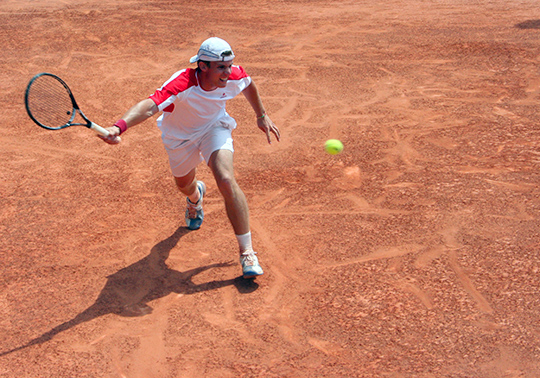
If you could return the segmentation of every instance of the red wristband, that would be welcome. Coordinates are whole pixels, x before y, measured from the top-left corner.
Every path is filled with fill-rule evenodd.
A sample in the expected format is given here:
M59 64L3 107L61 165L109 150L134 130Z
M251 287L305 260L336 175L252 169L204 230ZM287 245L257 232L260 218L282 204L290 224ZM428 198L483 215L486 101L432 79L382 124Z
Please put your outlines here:
M121 119L120 119L113 125L120 129L120 134L121 134L127 130L127 124L125 120Z

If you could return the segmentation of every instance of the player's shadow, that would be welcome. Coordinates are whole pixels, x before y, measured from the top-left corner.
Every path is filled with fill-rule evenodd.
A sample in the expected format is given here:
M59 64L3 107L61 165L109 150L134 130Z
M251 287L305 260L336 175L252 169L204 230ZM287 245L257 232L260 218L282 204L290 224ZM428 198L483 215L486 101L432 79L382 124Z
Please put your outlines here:
M240 293L249 293L255 291L259 286L252 280L244 280L242 276L232 279L208 282L200 284L193 283L192 278L196 275L209 269L229 266L233 263L219 263L208 265L182 272L170 269L167 265L166 261L171 251L183 236L190 232L187 228L180 227L171 236L155 245L151 250L150 254L141 260L109 276L105 285L95 302L85 310L72 319L61 324L24 345L4 352L0 352L1 356L35 345L49 341L56 335L82 323L90 321L104 315L113 313L121 316L132 317L143 316L152 312L149 302L166 296L172 293L185 294L192 294L234 285Z

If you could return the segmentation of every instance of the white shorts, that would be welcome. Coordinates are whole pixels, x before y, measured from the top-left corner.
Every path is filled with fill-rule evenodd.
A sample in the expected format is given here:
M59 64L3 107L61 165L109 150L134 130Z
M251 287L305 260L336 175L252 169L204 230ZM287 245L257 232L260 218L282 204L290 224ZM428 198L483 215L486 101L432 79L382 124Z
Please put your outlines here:
M213 152L220 150L229 150L234 152L232 134L232 130L219 122L212 127L203 135L192 140L177 140L163 139L164 145L167 152L172 173L176 177L181 177L185 176L191 171L198 166L198 164L204 160L207 164Z

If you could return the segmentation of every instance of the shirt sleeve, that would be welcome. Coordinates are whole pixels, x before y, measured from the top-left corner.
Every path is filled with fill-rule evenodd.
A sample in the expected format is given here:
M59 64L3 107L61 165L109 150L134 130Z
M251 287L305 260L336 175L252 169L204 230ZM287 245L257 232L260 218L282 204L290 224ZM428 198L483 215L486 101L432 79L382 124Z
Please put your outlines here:
M228 80L236 82L237 92L238 90L237 94L241 92L250 85L252 80L251 78L241 66L234 66L233 65L231 74Z
M175 73L169 80L164 83L162 87L156 90L149 98L153 100L161 111L171 104L185 91L192 86L196 85L196 81L193 70L187 69Z

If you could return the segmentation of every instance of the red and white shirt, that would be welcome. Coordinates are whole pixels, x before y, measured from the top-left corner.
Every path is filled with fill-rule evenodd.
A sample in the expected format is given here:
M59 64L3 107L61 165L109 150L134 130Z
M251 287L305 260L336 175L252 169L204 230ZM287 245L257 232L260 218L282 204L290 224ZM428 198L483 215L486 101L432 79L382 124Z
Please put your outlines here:
M163 141L193 140L204 134L219 121L224 122L233 130L236 126L236 121L228 115L225 109L226 101L235 97L251 84L251 79L242 67L233 65L231 74L225 88L220 88L210 91L206 91L201 88L195 69L184 69L173 74L169 80L150 97L155 102L162 114L157 120L157 124L162 132Z

